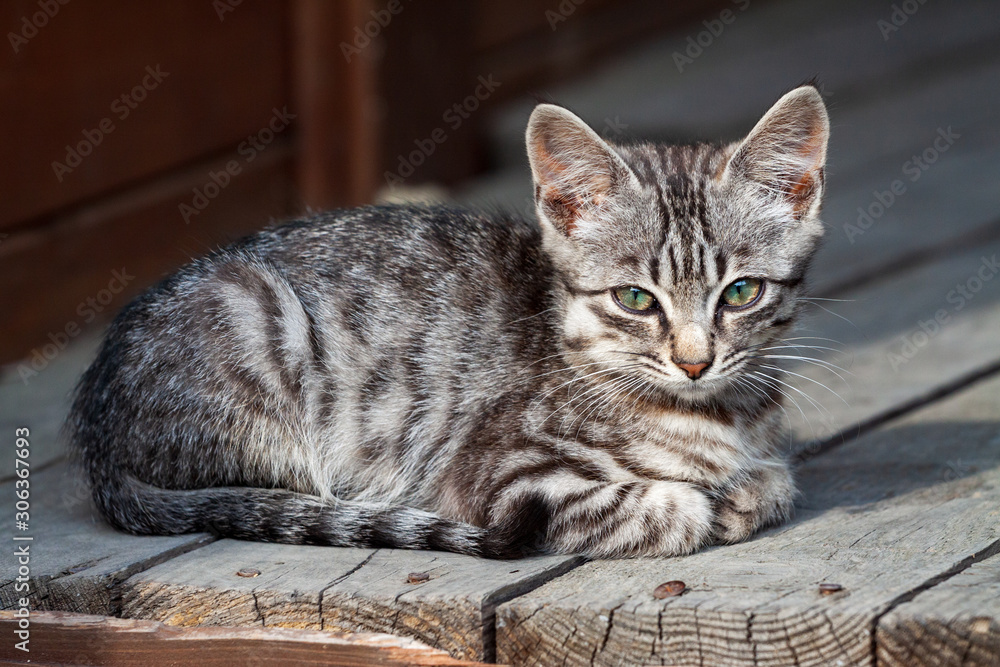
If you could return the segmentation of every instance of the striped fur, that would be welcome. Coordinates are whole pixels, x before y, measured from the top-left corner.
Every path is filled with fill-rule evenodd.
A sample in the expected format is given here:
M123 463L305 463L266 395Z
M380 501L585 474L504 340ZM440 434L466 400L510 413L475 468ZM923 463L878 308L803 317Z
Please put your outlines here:
M783 97L744 141L726 146L609 145L567 110L541 104L529 123L527 142L537 191L538 221L444 207L373 207L327 213L273 228L195 261L136 299L114 321L99 354L79 384L68 427L100 511L117 528L137 533L167 534L206 530L238 538L293 543L442 549L491 557L511 557L539 550L603 557L681 554L711 541L734 542L789 515L794 488L781 453L781 370L761 362L759 350L785 337L795 319L806 269L823 229L817 218L828 124L816 90L805 86ZM749 276L765 279L759 301L739 311L721 307L719 294L733 280ZM650 292L660 305L654 312L637 314L617 305L611 290L632 284ZM677 364L710 361L696 380Z

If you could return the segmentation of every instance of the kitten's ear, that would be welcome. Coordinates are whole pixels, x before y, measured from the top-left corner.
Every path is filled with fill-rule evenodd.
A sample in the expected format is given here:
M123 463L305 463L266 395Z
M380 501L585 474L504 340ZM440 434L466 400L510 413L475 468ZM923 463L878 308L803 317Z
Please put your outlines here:
M797 218L813 214L818 209L823 187L823 175L829 131L829 120L823 100L815 87L808 85L797 88L786 94L769 110L740 144L727 164L724 177L739 174L760 184L780 197L791 206Z
M630 175L630 171L620 157L588 126L579 118L564 108L548 104L541 104L536 107L531 116L526 131L527 150L535 187L535 203L539 214L566 236L573 234L579 222L589 214L600 213L602 207Z

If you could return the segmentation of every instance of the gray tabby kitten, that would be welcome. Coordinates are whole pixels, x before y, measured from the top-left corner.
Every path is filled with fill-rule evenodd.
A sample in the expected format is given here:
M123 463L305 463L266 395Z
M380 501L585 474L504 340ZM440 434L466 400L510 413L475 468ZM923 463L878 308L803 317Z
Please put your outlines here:
M659 556L687 553L709 542L735 542L788 517L795 488L781 453L781 373L759 355L789 332L800 306L804 274L823 230L818 218L829 124L821 96L806 85L783 96L743 141L724 146L611 145L564 108L543 104L534 109L526 132L539 221L444 207L375 207L332 212L270 229L195 261L136 299L114 321L97 358L80 382L68 428L100 509L111 525L138 534L168 534L207 531L235 538L289 543L439 549L491 557L514 557L531 548L596 557Z

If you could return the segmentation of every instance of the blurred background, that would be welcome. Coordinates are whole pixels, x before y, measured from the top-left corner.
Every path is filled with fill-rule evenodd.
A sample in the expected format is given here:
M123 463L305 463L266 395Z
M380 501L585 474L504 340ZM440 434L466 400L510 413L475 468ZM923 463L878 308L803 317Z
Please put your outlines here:
M191 258L276 220L318 209L406 199L448 200L505 206L532 216L530 180L522 143L525 121L536 101L554 101L570 107L608 139L730 141L746 133L781 93L816 77L830 108L833 126L827 207L828 245L816 271L818 291L832 292L948 246L981 243L1000 237L997 204L1000 82L1000 2L906 0L894 3L853 0L509 0L505 2L442 0L176 0L162 3L67 0L6 0L0 7L5 43L0 68L0 124L4 134L0 178L0 363L25 386L68 346L90 339L130 297ZM925 223L908 223L915 211Z

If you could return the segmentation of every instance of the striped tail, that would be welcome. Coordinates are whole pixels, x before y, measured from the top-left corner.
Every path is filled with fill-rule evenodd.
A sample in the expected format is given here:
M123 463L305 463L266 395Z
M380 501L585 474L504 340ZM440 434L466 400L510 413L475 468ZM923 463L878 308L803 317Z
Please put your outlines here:
M508 559L525 555L524 549L483 528L444 518L429 512L398 505L337 500L325 502L314 496L284 490L243 487L219 487L191 490L167 490L144 483L119 470L114 479L105 478L93 486L94 499L107 521L118 529L135 534L177 534L204 532L237 539L279 543L355 547L441 550L496 559Z

